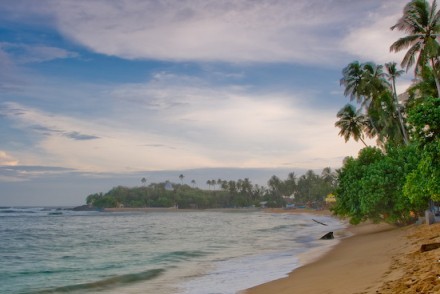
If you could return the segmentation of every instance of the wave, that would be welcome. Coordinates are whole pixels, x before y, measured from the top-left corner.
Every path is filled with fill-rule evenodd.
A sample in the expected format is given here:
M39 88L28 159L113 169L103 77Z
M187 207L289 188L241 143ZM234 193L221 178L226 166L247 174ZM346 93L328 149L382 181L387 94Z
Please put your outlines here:
M49 216L53 216L68 215L66 216L89 215L96 214L98 211L74 211L68 208L60 207L7 207L3 206L5 207L0 207L0 217L9 217L24 216L28 217Z
M42 290L35 292L31 292L38 294L61 293L65 293L77 291L81 291L81 293L94 290L94 291L101 290L111 287L145 281L153 279L157 277L163 273L166 269L153 269L141 272L115 276L101 280L92 282L65 286Z
M186 261L190 259L205 256L209 254L209 253L202 251L172 251L174 252L169 252L158 256L153 259L154 262L159 262L182 261Z

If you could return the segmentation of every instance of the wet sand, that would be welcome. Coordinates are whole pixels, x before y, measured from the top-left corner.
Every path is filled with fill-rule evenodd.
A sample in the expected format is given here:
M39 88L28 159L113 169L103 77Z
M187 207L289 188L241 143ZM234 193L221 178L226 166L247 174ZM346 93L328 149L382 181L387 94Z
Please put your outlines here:
M406 293L440 293L440 249L420 253L420 245L427 243L440 242L440 224L411 226L398 228L387 224L375 224L367 223L347 228L354 236L345 238L329 252L316 261L305 265L295 270L287 277L246 290L245 294L265 294L269 293L284 294L320 293L333 294L366 294L373 293L377 294Z

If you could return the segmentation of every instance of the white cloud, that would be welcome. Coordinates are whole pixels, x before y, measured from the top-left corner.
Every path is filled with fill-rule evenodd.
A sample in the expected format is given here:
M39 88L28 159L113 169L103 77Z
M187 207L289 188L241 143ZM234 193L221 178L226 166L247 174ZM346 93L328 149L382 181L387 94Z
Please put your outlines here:
M389 49L392 44L404 35L401 32L390 29L402 15L403 7L405 3L396 3L392 1L383 1L381 9L377 13L371 12L365 15L363 19L360 19L360 25L353 27L341 42L341 50L342 50L365 61L373 61L377 63L383 64L387 62L394 61L400 64L404 54L403 52L395 53L391 53Z
M279 1L227 0L221 1L213 0L151 1L132 0L108 1L103 0L91 1L80 0L76 1L46 1L45 5L32 6L26 10L19 4L15 5L14 15L28 13L37 18L43 15L52 20L63 34L76 42L97 52L132 59L142 58L149 59L211 61L242 62L282 62L324 64L334 63L344 59L344 52L339 45L347 27L356 28L360 20L368 18L368 12L381 10L384 2L380 0L334 1L306 0L297 1L283 0ZM404 6L399 0L387 1L390 6Z
M239 86L213 85L201 79L164 73L158 73L150 83L120 85L105 91L107 112L105 117L85 116L78 117L46 111L11 102L3 104L3 115L13 122L15 127L39 138L32 148L16 155L23 164L61 166L86 171L107 171L111 172L194 168L201 167L273 167L285 166L311 168L320 168L327 165L339 166L343 156L355 154L362 145L354 143L344 144L333 125L336 118L333 112L307 108L300 102L305 98L292 93L275 93L267 94L255 93L245 85ZM327 158L327 162L314 160L317 158Z

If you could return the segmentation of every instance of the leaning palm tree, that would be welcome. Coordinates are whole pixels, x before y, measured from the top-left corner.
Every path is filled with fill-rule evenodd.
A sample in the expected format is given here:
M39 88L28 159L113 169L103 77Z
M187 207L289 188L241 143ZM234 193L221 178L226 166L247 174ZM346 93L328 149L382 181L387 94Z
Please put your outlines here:
M336 114L339 119L334 125L340 128L339 136L344 137L346 143L351 137L357 142L359 139L367 148L367 145L363 139L363 131L368 127L369 123L368 119L362 114L360 109L358 110L351 104L347 104Z
M403 15L394 26L391 27L392 30L397 29L406 32L408 35L399 39L391 45L390 50L396 52L409 48L402 61L401 66L407 70L415 64L415 75L418 76L424 67L429 64L433 71L437 89L437 93L440 97L440 46L439 42L440 38L440 11L437 11L437 5L436 0L433 0L432 5L426 0L413 0L404 7Z
M391 84L396 111L398 115L400 126L400 127L404 141L405 144L408 144L408 137L405 125L404 124L398 99L396 88L396 78L400 77L404 72L403 70L398 70L396 64L396 62L390 62L385 64L385 67L387 71L386 76L391 83Z

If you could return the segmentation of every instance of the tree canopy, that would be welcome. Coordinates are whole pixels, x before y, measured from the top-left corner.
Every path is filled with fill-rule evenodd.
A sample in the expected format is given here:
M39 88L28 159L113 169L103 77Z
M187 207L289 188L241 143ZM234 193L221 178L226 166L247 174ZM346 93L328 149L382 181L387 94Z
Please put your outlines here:
M351 137L356 140L374 136L379 147L366 147L360 151L357 158L349 157L338 172L338 184L335 194L337 200L334 209L335 214L351 218L351 223L358 223L367 219L397 223L406 223L414 216L422 214L429 206L431 201L440 201L440 85L439 81L440 73L440 13L435 0L431 4L425 0L412 0L405 6L402 16L392 28L403 31L407 34L392 44L389 50L397 52L408 49L401 64L406 70L415 65L414 82L407 92L408 100L399 100L396 91L396 82L402 72L396 66L396 62L385 63L386 74L382 71L383 66L368 62L363 63L355 61L346 66L342 71L341 85L344 86L344 95L357 102L360 107L357 111L355 105L346 105L337 114L338 121L334 125L340 128L340 134L346 141ZM361 123L368 121L370 125Z

